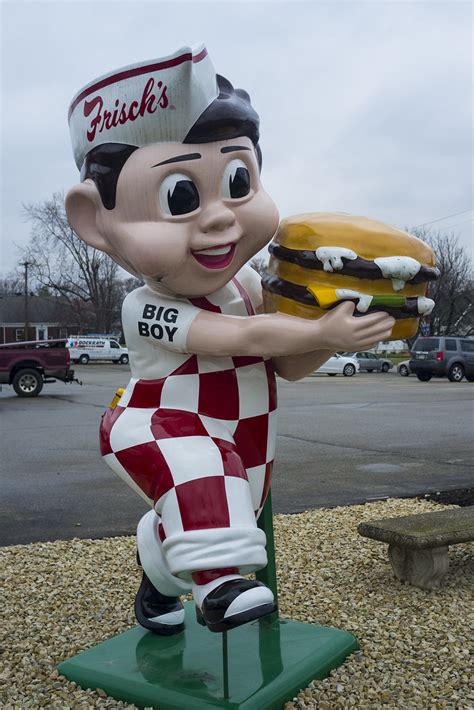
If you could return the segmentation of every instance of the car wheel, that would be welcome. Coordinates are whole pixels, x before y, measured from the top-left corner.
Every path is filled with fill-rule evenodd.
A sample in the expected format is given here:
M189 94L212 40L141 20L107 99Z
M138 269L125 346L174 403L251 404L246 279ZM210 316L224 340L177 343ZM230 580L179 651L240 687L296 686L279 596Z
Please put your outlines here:
M405 377L409 376L409 370L407 366L405 365L401 365L399 369L399 373L400 375Z
M428 382L432 377L431 373L425 372L417 372L416 375L419 381L426 382Z
M88 364L90 358L89 357L87 354L82 354L78 359L78 361L79 363L84 365Z
M350 377L354 375L355 373L355 366L351 364L346 364L346 365L343 370L343 375L347 377Z
M389 371L389 367L388 363L384 363L382 366L381 370L383 373L387 373Z
M119 360L119 363L122 364L127 364L129 363L129 359L128 355L122 355Z
M366 371L370 373L374 372L373 371L373 369L367 369Z
M16 373L12 381L12 385L16 393L20 397L31 397L38 396L43 387L43 380L41 375L36 369L22 369Z
M462 365L458 363L454 363L450 368L448 372L448 379L452 382L461 382L464 376L464 369Z

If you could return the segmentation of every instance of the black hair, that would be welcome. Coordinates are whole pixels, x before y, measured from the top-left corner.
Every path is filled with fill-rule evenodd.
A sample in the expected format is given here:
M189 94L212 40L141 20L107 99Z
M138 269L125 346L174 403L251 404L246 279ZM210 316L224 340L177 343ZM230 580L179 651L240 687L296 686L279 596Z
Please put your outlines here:
M217 74L219 93L217 97L199 117L186 136L183 143L188 144L212 142L247 136L254 145L260 170L262 165L262 154L258 144L259 136L259 116L252 107L248 93L241 89L234 89L231 82ZM117 184L120 173L129 157L139 146L117 143L105 143L89 151L85 157L81 172L81 182L90 177L95 183L105 208L111 210L115 207Z
M121 171L124 165L130 156L139 147L125 144L113 143L106 143L93 148L86 156L81 171L80 176L81 182L89 178L93 180L100 195L103 204L105 208L111 210L115 207L116 201L116 192L118 179Z

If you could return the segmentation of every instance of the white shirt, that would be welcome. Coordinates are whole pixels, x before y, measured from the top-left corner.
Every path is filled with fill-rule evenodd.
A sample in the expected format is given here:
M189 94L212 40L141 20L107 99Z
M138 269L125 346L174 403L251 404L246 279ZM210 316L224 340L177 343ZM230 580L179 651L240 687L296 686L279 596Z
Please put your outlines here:
M159 294L146 285L127 295L122 307L122 319L125 339L128 347L132 379L160 379L167 376L188 359L187 338L189 330L196 316L201 312L201 308L182 297ZM233 280L217 291L205 297L206 301L219 308L220 312L227 315L248 316L248 312L241 292ZM258 310L262 300L261 294L260 277L254 269L246 265L237 274L235 278L241 285L250 298L253 309ZM200 360L212 360L215 370L215 358L200 356ZM196 302L201 299L191 299Z

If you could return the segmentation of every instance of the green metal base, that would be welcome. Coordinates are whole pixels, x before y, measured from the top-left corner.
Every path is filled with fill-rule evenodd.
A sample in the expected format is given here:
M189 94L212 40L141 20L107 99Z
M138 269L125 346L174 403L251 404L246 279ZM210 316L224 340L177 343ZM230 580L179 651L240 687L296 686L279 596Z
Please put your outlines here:
M256 622L244 625L224 634L213 633L196 623L193 602L187 602L186 607L186 628L184 633L171 637L161 637L137 627L111 639L60 664L59 672L84 688L101 688L114 698L133 703L139 707L152 707L167 710L226 708L251 710L281 709L284 702L292 698L313 679L324 678L358 647L356 639L349 632L293 621L278 619L276 614Z

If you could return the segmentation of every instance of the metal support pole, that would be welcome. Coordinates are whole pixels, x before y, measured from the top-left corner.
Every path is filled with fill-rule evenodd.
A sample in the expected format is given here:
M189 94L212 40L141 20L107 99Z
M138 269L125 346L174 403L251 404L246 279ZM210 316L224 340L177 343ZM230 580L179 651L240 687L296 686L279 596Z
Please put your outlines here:
M222 640L223 648L222 646L223 654L223 685L224 699L228 700L230 698L229 689L229 669L228 662L229 664L228 651L228 632L224 631L222 634Z
M274 595L275 603L278 603L277 583L274 539L272 507L271 498L271 491L270 489L264 507L258 521L258 527L264 531L266 535L267 544L266 545L268 562L266 567L256 573L256 578L270 588Z
M19 264L24 267L24 341L28 340L28 279L28 266L32 263L26 261Z

